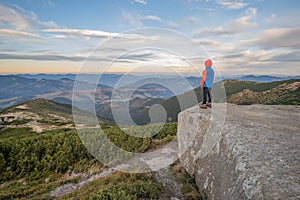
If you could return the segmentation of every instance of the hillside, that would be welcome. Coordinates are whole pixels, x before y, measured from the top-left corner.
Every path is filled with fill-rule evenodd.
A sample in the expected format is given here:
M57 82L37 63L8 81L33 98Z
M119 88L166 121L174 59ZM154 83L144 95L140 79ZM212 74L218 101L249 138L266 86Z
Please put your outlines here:
M300 105L300 79L292 79L290 80L279 81L273 82L258 82L260 83L246 81L232 80L227 80L223 81L226 93L226 100L228 103L232 103L240 105L261 104L274 105L280 104L287 105ZM166 110L168 114L168 118L173 121L177 121L177 116L181 109L180 108L179 103L177 99L178 97L174 96L167 100L161 102L161 104ZM194 91L197 96L198 102L202 102L202 91L199 87L178 96L181 98L188 98ZM137 110L132 115L136 116L140 116L147 115L149 109L147 106L142 109ZM214 83L214 91L220 90L222 86L221 82ZM217 93L214 97L214 101L217 102L224 101ZM190 107L194 105L190 105L186 107Z
M9 135L10 131L19 129L20 128L28 128L32 131L38 133L48 130L52 130L60 128L69 128L73 127L72 106L65 104L60 104L44 99L38 99L34 100L31 100L21 104L14 106L8 108L0 112L0 136Z
M227 97L227 102L232 103L243 105L258 104L275 105L279 104L288 105L300 105L300 79L296 80L279 81L267 83L240 82L230 81L225 82L225 85Z
M161 199L175 197L191 196L200 197L191 178L181 166L179 162L168 168L156 173L130 173L118 172L94 158L83 144L72 122L72 107L69 105L56 103L45 99L35 99L6 109L0 112L0 199L67 199L74 198L87 199L91 198L102 199L119 199L125 196L130 199ZM102 122L101 125L107 138L117 146L127 151L136 152L152 151L165 145L176 136L177 123L166 123L162 129L160 124L154 124L138 127L128 127L127 131L144 134L150 131L161 130L158 134L149 138L139 138L126 134L118 127L111 124L106 124ZM137 99L135 103L140 104L148 104L141 99ZM99 152L107 153L105 144ZM83 117L89 114L77 109ZM176 188L172 188L175 184Z
M30 100L25 102L17 105L16 106L12 106L1 111L0 110L0 115L12 115L16 114L16 116L19 116L24 115L24 118L29 119L34 119L55 120L60 120L64 121L68 120L72 120L72 106L68 104L63 104L57 103L47 99L39 98L40 99Z

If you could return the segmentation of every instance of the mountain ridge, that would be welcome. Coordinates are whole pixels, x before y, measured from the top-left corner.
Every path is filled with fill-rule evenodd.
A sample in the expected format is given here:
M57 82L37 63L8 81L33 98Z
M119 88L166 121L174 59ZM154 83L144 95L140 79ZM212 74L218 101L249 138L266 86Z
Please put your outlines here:
M241 105L262 104L273 105L277 104L292 105L300 105L300 79L290 79L292 80L279 81L267 83L262 83L246 81L232 80L225 80L221 82L214 83L214 90L222 89L223 85L225 89L226 95L226 102ZM172 97L160 103L165 109L167 113L167 117L173 121L177 121L177 114L181 111L178 99L188 97L190 97L193 93L197 95L198 102L202 102L202 91L200 87L194 89L180 95ZM132 115L142 116L148 114L150 108L145 108L138 111L140 113L132 113ZM217 93L214 97L216 102L221 102L225 100L222 94L220 97ZM194 106L195 105L189 104L186 108Z

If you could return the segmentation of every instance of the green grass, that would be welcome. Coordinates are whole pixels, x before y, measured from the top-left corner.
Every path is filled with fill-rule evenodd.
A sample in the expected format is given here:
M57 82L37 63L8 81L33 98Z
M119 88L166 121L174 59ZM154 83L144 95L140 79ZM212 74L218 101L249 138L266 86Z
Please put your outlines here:
M4 128L0 130L0 141L6 139L10 138L14 139L18 139L26 137L29 137L38 136L38 134L34 132L33 132L31 128Z
M44 194L53 190L64 182L66 181L60 181L61 174L52 174L47 178L42 178L34 180L21 179L17 179L11 180L1 184L0 187L0 199L20 199L24 198L29 199L38 199L37 197L42 194Z
M122 199L126 200L143 199L158 199L159 194L162 186L156 182L152 174L150 173L133 174L121 172L114 172L111 176L100 178L95 181L91 183L86 185L80 189L73 192L72 193L62 197L59 199L106 199L117 200Z

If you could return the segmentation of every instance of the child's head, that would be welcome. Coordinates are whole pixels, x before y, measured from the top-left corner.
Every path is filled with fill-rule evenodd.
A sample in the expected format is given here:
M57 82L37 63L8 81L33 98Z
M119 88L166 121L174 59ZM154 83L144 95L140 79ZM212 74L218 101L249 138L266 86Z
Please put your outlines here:
M207 59L204 63L205 67L212 67L212 60L211 59Z

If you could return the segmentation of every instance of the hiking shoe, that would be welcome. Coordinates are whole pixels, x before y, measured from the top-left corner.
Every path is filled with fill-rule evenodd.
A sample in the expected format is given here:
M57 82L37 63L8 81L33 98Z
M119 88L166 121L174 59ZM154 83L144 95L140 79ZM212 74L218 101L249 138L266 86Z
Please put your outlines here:
M203 109L207 109L207 105L205 104L201 104L199 107Z
M207 106L207 107L212 108L212 103L208 103Z

